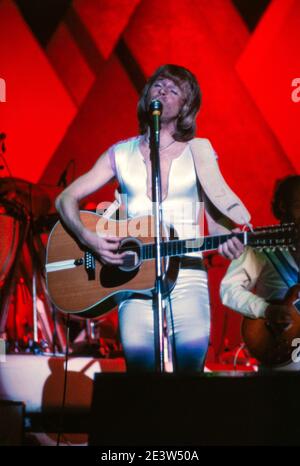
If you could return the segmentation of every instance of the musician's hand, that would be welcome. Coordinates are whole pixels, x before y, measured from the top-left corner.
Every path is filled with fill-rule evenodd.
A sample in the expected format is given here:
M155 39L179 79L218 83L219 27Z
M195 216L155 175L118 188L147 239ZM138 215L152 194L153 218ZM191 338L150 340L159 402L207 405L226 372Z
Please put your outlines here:
M101 237L96 234L89 232L85 232L83 243L87 248L92 250L99 258L103 264L118 265L122 265L124 262L124 257L126 256L126 252L120 253L117 252L120 246L122 238L118 237Z
M231 260L236 259L242 254L244 250L244 246L241 242L237 237L232 237L232 238L228 240L224 243L220 245L219 244L218 250L219 254L220 254L224 257ZM240 228L236 228L231 232L241 232Z
M265 317L267 322L274 330L279 331L288 330L291 326L292 323L291 314L289 307L285 305L275 304L270 304L266 309L265 313Z

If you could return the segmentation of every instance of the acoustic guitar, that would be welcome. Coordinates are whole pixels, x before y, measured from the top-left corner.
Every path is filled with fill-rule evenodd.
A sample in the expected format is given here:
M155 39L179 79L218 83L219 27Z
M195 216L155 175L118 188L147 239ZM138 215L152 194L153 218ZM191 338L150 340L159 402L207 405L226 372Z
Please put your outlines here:
M127 252L125 264L121 266L104 265L92 252L83 248L80 244L64 227L60 221L56 223L50 234L47 247L46 268L46 276L49 295L55 306L62 311L84 317L97 317L109 311L123 300L135 295L146 297L152 297L155 278L154 217L146 216L118 221L111 219L107 219L95 213L84 211L80 211L80 218L86 228L103 236L119 236L123 238L119 252ZM218 246L234 236L238 237L244 245L249 245L255 248L289 247L293 246L294 224L287 224L217 236L208 236L186 240L178 239L173 228L165 224L161 248L165 269L164 278L165 290L167 294L175 285L180 265L180 258L185 254L198 251L204 252L216 250Z

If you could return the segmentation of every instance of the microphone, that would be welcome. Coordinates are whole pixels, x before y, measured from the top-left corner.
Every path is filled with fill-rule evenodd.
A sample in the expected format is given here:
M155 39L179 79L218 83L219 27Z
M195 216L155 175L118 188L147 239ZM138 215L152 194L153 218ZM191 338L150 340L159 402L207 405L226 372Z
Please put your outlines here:
M67 174L67 170L68 172L67 167L61 174L57 183L58 188L59 187L66 188L67 186L67 180L66 178Z
M152 117L152 123L151 127L152 131L152 136L155 143L159 146L159 141L160 121L160 117L162 113L163 107L163 106L160 100L155 99L151 101L149 109Z
M160 116L162 112L163 107L161 101L157 99L153 99L150 104L150 114L151 112L152 116L156 116L156 115Z
M0 141L2 141L1 148L3 155L6 151L6 149L4 141L6 137L6 134L4 133L0 133Z
M58 187L62 186L60 187L66 188L68 184L67 181L67 176L69 168L72 163L74 164L74 159L71 159L67 164L65 168L61 174L58 180L57 185Z

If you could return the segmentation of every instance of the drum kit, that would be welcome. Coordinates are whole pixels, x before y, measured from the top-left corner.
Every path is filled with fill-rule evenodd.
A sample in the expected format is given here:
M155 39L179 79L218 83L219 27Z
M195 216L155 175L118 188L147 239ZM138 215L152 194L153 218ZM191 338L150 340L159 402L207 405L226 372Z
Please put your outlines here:
M15 353L21 352L39 354L49 353L56 354L65 352L66 346L66 319L65 314L58 312L48 296L44 272L46 245L50 231L59 218L55 206L55 199L65 187L42 184L35 184L24 180L11 177L0 177L0 337L5 340L8 353ZM100 357L115 357L121 354L121 350L116 331L117 325L116 311L105 318L95 320L72 317L71 322L71 330L70 353Z
M45 259L45 246L47 235L58 218L54 205L55 199L62 190L61 187L36 184L20 179L8 177L0 179L0 306L0 337L5 339L9 347L9 351L17 352L21 351L38 353L46 351L56 352L64 350L65 342L64 329L59 322L60 318L47 295L43 270Z
M66 316L57 310L50 300L47 290L44 270L48 237L52 228L59 218L55 206L55 199L67 185L67 170L73 164L73 180L75 173L75 161L71 159L61 175L56 186L44 184L37 184L12 176L5 156L6 148L5 144L6 134L0 131L0 158L4 165L0 164L0 171L6 169L9 176L0 177L0 342L3 349L3 339L6 351L12 353L22 352L39 354L48 353L64 353L66 349ZM116 311L103 321L102 319L95 320L72 317L70 329L70 353L81 354L87 350L96 356L109 357L118 355L121 350L117 335L117 316ZM88 205L79 207L89 210ZM113 349L109 347L113 342Z

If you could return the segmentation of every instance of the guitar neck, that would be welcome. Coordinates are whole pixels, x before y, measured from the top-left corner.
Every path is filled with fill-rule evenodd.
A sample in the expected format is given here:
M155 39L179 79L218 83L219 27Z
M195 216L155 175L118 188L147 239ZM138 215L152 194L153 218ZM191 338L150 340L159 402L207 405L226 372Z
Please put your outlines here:
M248 245L248 238L249 232L243 232L212 236L207 236L200 238L177 240L170 240L161 243L161 255L164 257L180 256L192 252L204 252L217 250L219 246L234 236L238 238L244 245ZM155 255L155 244L151 243L152 244L144 244L142 248L142 255L143 259L154 259Z
M233 233L203 237L194 239L174 240L165 241L161 243L161 256L166 257L179 256L193 252L204 252L217 250L219 246L224 243L229 239L233 237L237 237L243 245L261 249L268 248L294 248L294 242L293 233L295 233L294 224L284 224L275 226L258 228L252 231L245 231ZM155 244L144 244L142 248L142 255L143 259L153 259L155 256Z

